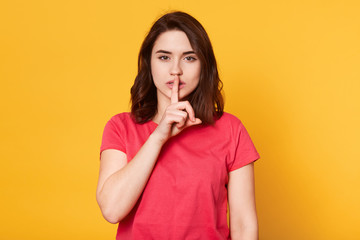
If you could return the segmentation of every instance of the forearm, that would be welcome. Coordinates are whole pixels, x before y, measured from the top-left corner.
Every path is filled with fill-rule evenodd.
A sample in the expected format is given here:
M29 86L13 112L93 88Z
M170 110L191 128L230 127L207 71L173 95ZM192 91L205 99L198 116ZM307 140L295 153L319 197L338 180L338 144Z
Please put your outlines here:
M257 224L253 226L240 226L231 229L231 239L234 240L258 240L258 228Z
M156 136L151 135L131 161L124 167L110 176L104 183L98 194L98 202L105 219L112 223L116 223L126 216L131 210L133 208L144 189L154 167L162 147L163 143L158 140Z

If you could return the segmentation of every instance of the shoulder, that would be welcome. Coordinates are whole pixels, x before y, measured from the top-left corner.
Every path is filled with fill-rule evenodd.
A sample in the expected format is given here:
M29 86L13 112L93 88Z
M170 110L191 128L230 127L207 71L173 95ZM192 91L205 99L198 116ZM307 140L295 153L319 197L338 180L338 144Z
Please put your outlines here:
M216 123L217 125L234 126L242 126L242 123L240 119L236 116L232 114L225 112L224 112L222 116L217 120L216 119Z
M106 126L108 128L113 129L117 131L121 131L135 124L136 123L132 120L131 115L129 112L122 112L124 113L119 113L115 115L114 115L107 121Z
M235 138L243 133L247 131L241 120L236 116L232 114L225 112L224 112L220 119L216 120L215 124L217 128L225 134L225 133L229 133L232 138Z
M119 113L115 115L114 115L109 119L112 121L125 121L129 119L131 119L130 113L128 112L121 112L123 113Z
M130 124L128 123L133 122L132 117L131 119L131 114L128 112L122 112L124 113L119 113L115 115L112 116L109 121L110 122L114 124Z

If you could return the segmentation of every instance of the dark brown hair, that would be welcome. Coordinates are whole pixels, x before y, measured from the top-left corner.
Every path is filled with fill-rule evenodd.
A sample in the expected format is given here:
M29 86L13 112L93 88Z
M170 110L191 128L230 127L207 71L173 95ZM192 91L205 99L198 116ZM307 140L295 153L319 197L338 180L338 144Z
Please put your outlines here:
M200 60L201 66L201 70L199 83L195 90L186 98L192 106L195 112L195 116L201 119L204 124L214 124L214 118L219 118L222 116L224 107L223 98L221 94L222 87L222 83L219 77L216 60L210 40L203 26L194 18L188 14L183 12L172 12L161 16L153 25L144 40L141 47L138 58L138 72L134 84L131 89L131 114L137 123L144 123L152 119L157 112L157 90L153 82L151 70L151 55L154 44L160 34L170 30L179 30L184 32L187 36L192 47Z

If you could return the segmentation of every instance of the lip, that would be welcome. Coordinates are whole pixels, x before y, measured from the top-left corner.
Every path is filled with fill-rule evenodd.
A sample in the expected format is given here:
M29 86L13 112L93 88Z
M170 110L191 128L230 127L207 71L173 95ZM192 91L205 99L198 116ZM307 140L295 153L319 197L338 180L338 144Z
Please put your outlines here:
M173 87L174 80L172 80L167 82L166 83L166 84L171 90ZM180 80L178 88L181 89L184 87L185 87L186 83Z

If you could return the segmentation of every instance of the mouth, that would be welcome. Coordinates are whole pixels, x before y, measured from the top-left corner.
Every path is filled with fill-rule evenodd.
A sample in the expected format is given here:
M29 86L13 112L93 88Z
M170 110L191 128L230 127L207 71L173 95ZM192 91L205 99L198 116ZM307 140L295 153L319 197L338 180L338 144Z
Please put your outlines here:
M174 80L172 80L167 82L166 81L166 85L170 88L172 89L174 82ZM179 89L183 88L185 86L185 82L184 82L180 80L179 85Z

